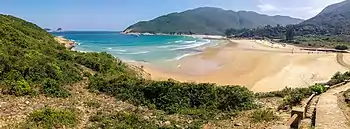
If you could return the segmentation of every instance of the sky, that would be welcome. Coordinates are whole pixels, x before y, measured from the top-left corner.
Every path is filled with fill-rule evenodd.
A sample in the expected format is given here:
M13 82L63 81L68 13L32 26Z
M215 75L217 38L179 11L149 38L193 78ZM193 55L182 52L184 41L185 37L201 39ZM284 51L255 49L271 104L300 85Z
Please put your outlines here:
M152 19L162 15L174 12L178 12L199 7L217 7L229 10L239 11L240 10L253 11L264 14L271 15L282 15L305 19L311 18L317 14L328 5L344 1L342 0L2 0L0 6L0 13L13 15L35 23L44 28L52 28L50 29L62 28L65 30L122 30L130 25L140 21Z

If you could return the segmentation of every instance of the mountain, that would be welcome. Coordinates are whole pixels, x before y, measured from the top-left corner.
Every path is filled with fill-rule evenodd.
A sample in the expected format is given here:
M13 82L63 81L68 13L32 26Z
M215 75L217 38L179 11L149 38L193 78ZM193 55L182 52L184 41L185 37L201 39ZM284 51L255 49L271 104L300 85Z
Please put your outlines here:
M200 34L217 34L221 35L224 34L225 30L229 28L241 29L244 28L254 28L262 26L269 25L274 26L279 24L281 25L296 24L301 22L304 20L289 17L285 16L271 16L260 14L250 11L240 11L236 12L231 10L224 10L219 8L207 7L198 8L178 13L173 13L166 15L164 15L149 21L142 21L128 27L128 28L123 31L127 33L129 32L154 33L180 33L193 34L191 33Z
M118 67L117 70L111 70L114 71L121 71L127 68L118 65L122 64L112 56L105 53L81 53L68 50L62 45L55 41L53 36L45 31L45 30L34 24L18 18L8 15L4 15L0 14L0 94L30 95L40 93L50 96L59 97L67 97L70 93L62 86L82 80L82 73L84 73L82 67L91 69L102 73Z
M301 23L300 25L308 26L307 25L327 30L329 34L350 34L350 0L347 0L342 2L331 5L328 6L317 15L314 17Z

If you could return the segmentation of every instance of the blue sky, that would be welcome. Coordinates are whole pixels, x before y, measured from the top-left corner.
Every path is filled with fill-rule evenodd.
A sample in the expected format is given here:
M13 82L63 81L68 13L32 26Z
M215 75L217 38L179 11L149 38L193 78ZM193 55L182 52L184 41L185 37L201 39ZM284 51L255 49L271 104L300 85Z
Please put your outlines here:
M247 10L270 15L284 15L306 19L315 15L328 5L342 1L343 0L2 0L0 6L0 13L14 15L25 19L35 23L42 27L53 28L61 27L66 30L121 30L134 23L141 20L149 20L161 15L173 12L178 12L193 8L206 6L215 7L219 7L224 9L237 11L240 10Z

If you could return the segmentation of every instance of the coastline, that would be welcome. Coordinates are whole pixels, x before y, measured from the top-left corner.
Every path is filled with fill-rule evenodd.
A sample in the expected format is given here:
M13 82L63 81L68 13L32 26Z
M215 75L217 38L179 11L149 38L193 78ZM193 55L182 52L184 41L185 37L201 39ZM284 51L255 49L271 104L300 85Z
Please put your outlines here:
M55 36L54 39L60 44L66 47L67 49L72 50L75 46L76 43L73 41L65 38L61 36Z
M202 53L184 58L174 62L179 67L175 68L165 68L157 67L151 64L139 63L132 63L135 65L142 66L145 71L151 74L151 78L155 80L166 80L170 78L183 82L212 83L216 83L222 85L241 85L246 87L255 92L266 92L280 90L286 87L296 88L297 87L306 87L318 82L324 82L329 80L333 74L339 71L342 72L346 71L347 69L337 63L336 60L335 53L315 52L306 51L299 47L288 45L284 46L283 44L273 44L266 41L248 40L230 40L229 43L212 48L206 48Z
M297 87L305 87L313 84L317 82L321 82L328 81L333 74L338 71L342 72L348 70L336 62L335 55L334 53L319 52L312 52L304 50L300 47L289 45L276 43L272 43L268 41L260 40L253 40L232 39L228 40L220 40L226 43L220 43L215 46L206 47L200 52L196 54L186 56L178 60L174 60L164 64L158 65L146 62L138 61L124 61L133 68L139 71L142 70L147 79L160 80L168 80L169 78L184 82L209 83L215 83L221 85L241 85L246 87L255 92L266 92L280 90L286 87L296 88ZM67 46L72 44L72 41L60 37L55 39L60 41L60 44Z

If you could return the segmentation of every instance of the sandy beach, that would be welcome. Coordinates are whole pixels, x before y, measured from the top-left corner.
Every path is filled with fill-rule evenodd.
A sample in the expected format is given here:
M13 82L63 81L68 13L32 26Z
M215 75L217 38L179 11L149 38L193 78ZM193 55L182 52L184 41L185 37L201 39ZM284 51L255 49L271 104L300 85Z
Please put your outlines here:
M242 85L256 92L264 92L280 90L286 87L305 87L313 84L317 82L325 82L329 80L333 74L338 71L343 72L348 70L339 64L337 62L335 53L316 52L304 51L297 47L283 44L273 44L267 41L251 40L231 40L214 47L205 49L203 53L191 56L189 56L177 61L171 62L175 67L164 67L141 63L136 65L143 65L144 70L151 74L151 78L155 80L165 80L169 78L185 82L193 82L216 83L222 85ZM344 55L344 60L349 62L350 55Z
M57 36L53 38L59 43L64 46L68 49L71 49L75 47L75 42L74 42L63 37Z

